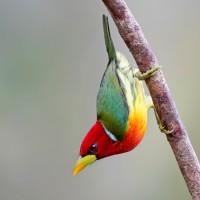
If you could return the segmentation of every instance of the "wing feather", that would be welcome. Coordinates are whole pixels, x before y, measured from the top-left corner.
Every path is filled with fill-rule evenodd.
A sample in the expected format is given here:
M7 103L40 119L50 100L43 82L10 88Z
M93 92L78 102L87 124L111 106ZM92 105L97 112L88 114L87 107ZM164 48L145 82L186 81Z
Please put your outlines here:
M125 131L127 127L127 122L129 114L129 111L124 91L120 84L120 81L118 75L116 71L115 60L113 60L109 65L106 70L102 79L99 92L97 98L97 115L98 121L99 119L108 131L109 131L120 141L124 138L125 134Z

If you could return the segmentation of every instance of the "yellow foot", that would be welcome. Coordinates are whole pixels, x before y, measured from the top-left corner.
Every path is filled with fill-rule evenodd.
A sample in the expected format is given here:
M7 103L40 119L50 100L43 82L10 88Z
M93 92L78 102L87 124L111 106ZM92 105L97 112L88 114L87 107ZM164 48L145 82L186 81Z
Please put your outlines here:
M158 115L152 102L148 105L148 109L151 108L153 108L155 115L157 123L161 132L166 134L170 134L174 131L173 130L169 130L165 129L165 128L162 124L160 119Z
M153 68L149 70L144 73L141 73L139 70L136 74L136 77L140 80L144 80L154 75L161 67L162 66L157 66L153 67Z
M162 125L160 121L159 124L157 120L158 125L161 132L166 134L170 134L174 131L173 130L169 130L165 129L163 125Z

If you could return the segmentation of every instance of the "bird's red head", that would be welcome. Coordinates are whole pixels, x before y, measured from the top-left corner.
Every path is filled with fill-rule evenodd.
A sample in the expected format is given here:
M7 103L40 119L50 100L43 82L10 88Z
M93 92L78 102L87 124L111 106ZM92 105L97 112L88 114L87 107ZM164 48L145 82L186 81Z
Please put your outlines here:
M111 139L106 132L105 128L102 125L100 121L96 121L96 122L93 126L89 131L82 142L80 149L80 155L83 157L87 155L95 155L97 159L105 158L105 157L119 153L118 152L117 145L117 142Z
M93 126L89 131L83 140L80 149L80 159L78 160L74 170L73 175L75 175L85 167L95 161L95 160L104 158L113 155L118 154L123 152L123 148L120 148L119 142L114 141L106 132L105 128L102 125L100 121L96 121L96 122Z

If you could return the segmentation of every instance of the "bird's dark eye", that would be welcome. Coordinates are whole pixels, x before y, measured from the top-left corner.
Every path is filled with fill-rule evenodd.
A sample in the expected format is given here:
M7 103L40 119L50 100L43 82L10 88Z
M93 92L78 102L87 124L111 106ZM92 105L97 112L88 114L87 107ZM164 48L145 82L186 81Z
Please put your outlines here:
M92 144L89 149L88 152L89 155L95 155L97 151L97 143L93 144Z

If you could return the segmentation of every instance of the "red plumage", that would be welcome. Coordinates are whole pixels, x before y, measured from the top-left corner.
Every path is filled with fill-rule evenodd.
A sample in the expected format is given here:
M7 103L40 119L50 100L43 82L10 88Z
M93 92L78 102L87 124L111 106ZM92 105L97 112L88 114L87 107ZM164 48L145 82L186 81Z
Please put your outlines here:
M138 134L131 133L126 135L124 139L121 141L115 141L110 138L106 132L100 121L96 121L96 122L86 135L83 141L82 142L80 149L80 155L83 157L87 155L93 154L98 158L96 159L101 159L109 156L119 154L130 151L136 147L139 143L141 141L142 137L138 137Z

